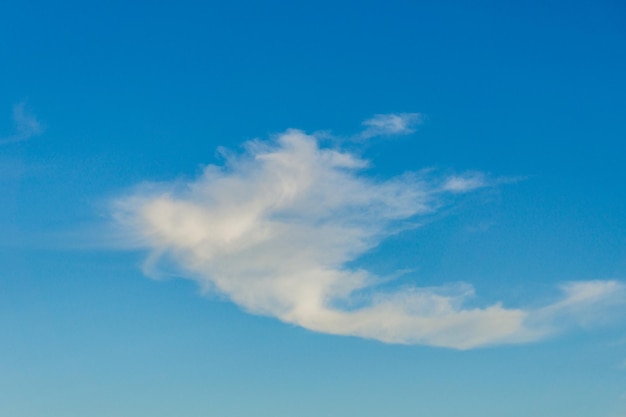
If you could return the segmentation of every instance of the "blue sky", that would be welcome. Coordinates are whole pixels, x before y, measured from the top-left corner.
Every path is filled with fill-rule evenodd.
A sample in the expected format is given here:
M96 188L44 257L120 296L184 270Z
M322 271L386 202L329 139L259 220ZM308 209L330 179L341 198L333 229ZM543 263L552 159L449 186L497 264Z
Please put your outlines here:
M619 2L334 2L124 3L45 2L25 1L0 5L0 297L0 415L21 416L380 416L521 416L624 417L626 413L626 200L624 164L626 129L626 8Z

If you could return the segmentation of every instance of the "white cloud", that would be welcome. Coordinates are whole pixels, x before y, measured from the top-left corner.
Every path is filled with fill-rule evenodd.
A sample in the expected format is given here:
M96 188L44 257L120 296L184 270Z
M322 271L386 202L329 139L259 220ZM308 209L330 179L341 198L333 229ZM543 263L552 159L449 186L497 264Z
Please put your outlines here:
M443 184L442 189L445 191L453 193L466 193L487 186L488 182L484 174L480 173L470 173L462 175L456 175L448 177Z
M549 322L553 325L562 325L573 324L584 327L615 318L606 314L606 307L622 305L626 302L626 288L623 283L613 280L595 281L569 282L561 284L560 289L564 296L561 300L539 309L534 312L533 320L540 322ZM596 302L602 298L602 305Z
M415 132L415 126L422 123L424 118L422 114L418 113L400 113L398 114L377 114L374 117L363 122L363 124L366 128L359 134L359 138L366 139L377 136L406 135Z
M27 110L25 102L20 102L13 107L13 117L15 133L5 138L0 138L0 144L23 141L40 134L43 132L43 128L40 122L36 119L34 115Z
M377 285L382 279L364 270L345 266L383 240L400 222L435 211L446 196L487 186L485 175L475 173L438 179L413 172L381 182L368 177L362 171L369 163L356 155L338 150L320 148L317 138L296 130L288 130L269 143L258 141L249 142L243 155L229 155L224 167L207 166L199 178L185 183L142 185L114 203L114 216L129 241L150 251L149 261L165 258L179 266L186 277L195 281L203 288L221 293L249 312L269 316L319 332L376 339L384 342L432 345L463 349L492 344L529 342L548 336L567 326L581 322L589 311L598 312L605 303L624 299L624 285L614 281L599 281L565 284L560 299L549 305L535 309L506 308L499 302L482 308L466 307L465 301L473 296L473 288L466 283L435 288L402 288L382 291ZM575 323L563 323L563 317L572 317Z

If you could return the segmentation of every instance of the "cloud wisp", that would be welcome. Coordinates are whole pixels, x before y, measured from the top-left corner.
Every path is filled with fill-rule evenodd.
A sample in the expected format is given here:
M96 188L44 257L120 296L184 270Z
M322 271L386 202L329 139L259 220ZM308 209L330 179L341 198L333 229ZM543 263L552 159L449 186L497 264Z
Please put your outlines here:
M207 166L198 178L188 182L140 185L113 203L114 218L128 240L137 247L149 249L151 262L164 258L177 265L184 276L197 282L203 289L220 293L250 313L268 316L318 332L363 337L389 343L418 344L465 349L494 344L530 342L556 333L571 325L585 324L589 313L598 314L605 306L624 298L624 285L615 281L595 281L564 284L560 298L548 305L526 309L505 307L499 302L479 308L466 306L474 291L470 284L445 285L441 287L384 289L379 285L383 280L371 272L347 266L398 228L398 224L436 211L442 202L461 192L468 192L491 185L487 177L477 173L438 178L420 173L409 173L383 181L370 178L364 172L369 162L351 153L320 146L317 138L297 130L289 130L269 142L248 141L242 154L228 156L224 166Z
M15 133L6 137L0 138L0 144L24 141L43 132L43 127L33 114L28 111L25 102L20 102L13 107L13 118Z
M357 137L360 139L367 139L378 136L384 136L405 135L414 133L416 126L423 123L424 117L421 113L399 113L397 114L378 114L362 123L365 128Z

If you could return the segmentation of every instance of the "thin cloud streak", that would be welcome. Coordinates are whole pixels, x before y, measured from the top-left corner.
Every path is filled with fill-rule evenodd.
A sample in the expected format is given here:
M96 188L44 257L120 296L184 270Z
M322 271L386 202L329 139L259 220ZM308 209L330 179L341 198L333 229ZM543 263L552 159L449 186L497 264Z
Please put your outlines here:
M557 333L571 326L589 322L588 317L601 317L605 306L624 300L624 285L615 281L598 281L564 284L561 297L549 305L533 309L507 308L498 302L481 308L465 307L475 292L470 284L447 285L435 288L404 288L383 291L378 285L385 280L365 270L346 266L394 231L400 223L437 211L444 199L492 185L485 175L476 173L440 177L410 173L384 181L374 180L363 174L368 162L351 153L319 146L317 137L289 129L272 142L248 141L242 155L227 154L225 166L207 166L199 178L185 183L144 184L113 202L113 216L128 241L137 247L150 250L148 261L152 267L162 258L176 264L187 278L194 280L204 289L220 293L250 313L265 315L318 332L363 337L389 343L418 344L464 349L494 344L531 342Z
M28 111L25 102L20 102L13 107L13 117L15 133L14 134L4 138L0 138L0 144L24 141L43 132L43 127L33 114Z
M378 114L362 123L366 127L358 136L359 139L367 139L378 136L408 135L415 132L415 127L418 125L423 123L424 117L421 113L401 113L397 114Z
M488 182L484 174L480 173L466 173L468 174L451 176L447 178L443 186L443 190L452 193L466 193L487 186Z

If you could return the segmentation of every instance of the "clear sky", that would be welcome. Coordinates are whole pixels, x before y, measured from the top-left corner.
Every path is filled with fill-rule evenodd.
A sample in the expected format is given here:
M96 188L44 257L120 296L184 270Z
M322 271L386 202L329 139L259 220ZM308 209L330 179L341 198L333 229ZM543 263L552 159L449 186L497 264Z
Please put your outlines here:
M434 1L198 2L47 2L25 0L0 4L0 415L14 417L386 416L471 417L497 416L578 417L625 417L626 410L626 7L622 1L462 2Z

